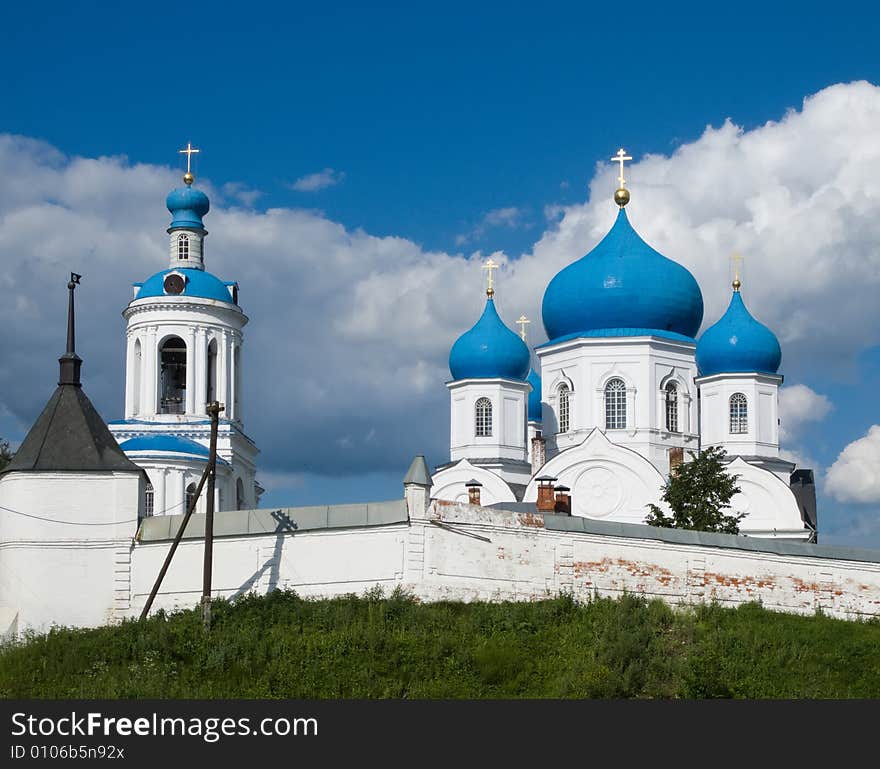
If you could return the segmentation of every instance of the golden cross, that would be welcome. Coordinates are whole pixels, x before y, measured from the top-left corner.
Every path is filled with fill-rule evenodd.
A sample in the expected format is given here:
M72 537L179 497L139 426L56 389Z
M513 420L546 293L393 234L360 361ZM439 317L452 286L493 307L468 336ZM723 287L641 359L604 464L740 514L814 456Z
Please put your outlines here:
M481 269L487 271L487 293L490 297L494 294L493 271L498 269L499 265L490 257L484 264Z
M624 165L625 161L631 161L633 158L627 155L624 149L620 148L614 157L611 158L611 162L616 162L620 164L620 171L618 179L620 187L624 188L625 184L624 171Z
M738 291L741 285L740 274L741 267L744 259L739 253L735 253L730 257L733 265L734 275L733 288Z
M178 150L180 154L187 154L187 169L186 173L189 174L191 173L191 155L200 152L200 150L192 148L191 144L189 141L185 149Z
M526 331L525 326L531 322L524 314L515 322L521 327L520 332L521 337L524 342L526 341Z

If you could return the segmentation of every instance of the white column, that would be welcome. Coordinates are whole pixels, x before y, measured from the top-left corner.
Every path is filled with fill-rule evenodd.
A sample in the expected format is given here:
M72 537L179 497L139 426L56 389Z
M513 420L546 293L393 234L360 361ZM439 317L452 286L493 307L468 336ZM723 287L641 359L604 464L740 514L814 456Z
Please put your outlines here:
M194 409L193 413L200 414L206 414L205 410L207 386L207 329L203 327L199 327L195 332L195 352L194 375Z
M228 385L229 381L229 351L230 339L227 331L223 329L218 336L217 343L217 398L220 403L225 405L226 411L223 412L223 417L228 418L229 401L228 400L229 389Z
M188 329L186 337L187 357L186 380L185 411L185 415L195 414L195 404L198 402L196 398L195 372L199 364L199 360L197 357L195 341L195 333L193 329Z
M142 384L143 402L141 411L145 415L155 415L158 410L158 391L159 363L157 347L157 326L152 326L147 329L145 346L143 350L142 375L143 380Z
M129 333L127 337L126 362L125 393L125 397L124 414L126 419L131 418L134 414L134 394L135 388L140 384L132 381L136 374L134 362L134 351L135 337Z
M230 384L229 386L230 400L225 413L230 420L238 420L237 405L237 385L236 378L237 374L236 367L236 353L235 336L231 335L231 342L230 367Z
M154 515L160 515L165 514L166 506L166 475L167 471L163 469L152 470L151 478L152 476L154 487Z

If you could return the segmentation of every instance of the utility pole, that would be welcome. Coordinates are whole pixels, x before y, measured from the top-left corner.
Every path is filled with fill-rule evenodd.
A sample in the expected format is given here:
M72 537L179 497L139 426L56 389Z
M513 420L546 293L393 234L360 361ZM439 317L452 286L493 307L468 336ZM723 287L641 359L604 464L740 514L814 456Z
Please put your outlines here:
M216 463L216 452L219 417L224 408L218 401L212 401L206 405L206 410L211 419L211 427L207 477L205 535L203 583L202 604L204 629L209 631L211 623L212 566L213 546L213 530Z
M183 518L171 547L162 566L149 596L140 615L140 620L144 620L148 615L160 587L205 485L209 483L208 499L205 506L209 512L206 518L205 586L210 600L211 584L211 549L213 541L213 515L214 475L216 467L216 448L219 414L224 408L215 402L206 406L211 419L211 436L208 463ZM203 617L207 617L206 628L210 626L210 606L209 601L206 609L203 595ZM208 536L210 530L210 546Z

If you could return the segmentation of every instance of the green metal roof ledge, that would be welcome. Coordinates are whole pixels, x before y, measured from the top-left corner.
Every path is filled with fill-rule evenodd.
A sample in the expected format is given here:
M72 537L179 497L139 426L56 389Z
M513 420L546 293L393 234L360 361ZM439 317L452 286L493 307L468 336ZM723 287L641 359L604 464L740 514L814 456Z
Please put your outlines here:
M545 530L576 532L597 535L656 540L675 544L698 545L745 551L764 552L790 556L813 557L876 563L880 563L880 550L863 549L812 544L774 539L727 534L661 528L640 524L617 523L592 520L582 517L551 514L544 514Z
M214 536L250 536L272 534L286 534L304 531L368 527L407 523L408 517L405 500L339 505L228 511L214 513ZM175 536L183 518L183 514L146 517L141 524L137 538L140 542L154 542L172 540ZM195 514L191 517L182 539L199 539L204 537L205 514Z

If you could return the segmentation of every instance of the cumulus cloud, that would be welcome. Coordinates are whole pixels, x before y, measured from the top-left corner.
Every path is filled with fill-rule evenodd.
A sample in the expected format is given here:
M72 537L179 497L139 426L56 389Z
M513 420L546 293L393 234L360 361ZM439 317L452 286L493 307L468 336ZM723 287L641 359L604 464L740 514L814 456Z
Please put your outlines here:
M305 473L350 477L358 473L403 472L416 452L438 463L448 458L448 352L454 340L477 320L483 303L480 252L468 256L426 251L411 240L350 229L318 212L281 208L261 210L227 206L208 182L199 182L212 196L206 264L219 277L241 283L241 305L251 319L244 332L244 426L262 449L260 472L276 478ZM690 268L702 286L708 324L721 315L729 299L728 256L735 250L747 255L743 295L753 314L777 332L784 348L783 370L816 366L837 371L863 349L880 343L880 248L880 145L874 140L880 120L880 88L862 82L828 87L776 121L745 132L729 120L669 155L648 155L631 166L630 220L650 244ZM167 258L165 194L180 181L176 171L117 158L70 158L49 144L21 137L0 135L0 257L2 261L0 412L7 424L30 425L52 390L64 341L67 273L82 273L78 343L88 393L106 419L120 418L123 406L124 321L119 314L131 296L130 285L163 268ZM510 327L522 312L535 321L529 328L531 344L543 342L539 309L544 288L557 271L592 248L613 224L617 169L598 163L587 201L559 207L532 249L520 255L497 254L496 305ZM785 430L795 430L823 405L822 395L793 388L785 409ZM303 189L320 189L321 179L339 181L341 173L329 169L297 181ZM496 226L511 226L517 215L496 213Z
M880 503L880 425L872 425L866 435L846 446L829 469L826 478L825 491L839 501L868 504L873 503Z
M254 205L258 198L262 195L261 191L250 188L240 182L228 182L222 185L221 190L225 197L249 207Z
M331 168L326 168L321 171L301 177L290 185L293 190L301 192L311 192L321 190L341 183L345 177L345 173L341 171L337 171Z
M503 207L491 210L485 214L476 226L466 233L459 234L456 238L456 245L463 245L468 242L482 238L490 229L502 227L500 228L516 229L525 225L525 210L518 207L513 206L509 207Z
M804 384L784 385L779 391L780 443L787 443L797 437L805 425L811 422L818 422L823 420L833 408L831 401L824 395L817 393Z

